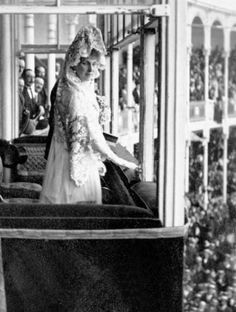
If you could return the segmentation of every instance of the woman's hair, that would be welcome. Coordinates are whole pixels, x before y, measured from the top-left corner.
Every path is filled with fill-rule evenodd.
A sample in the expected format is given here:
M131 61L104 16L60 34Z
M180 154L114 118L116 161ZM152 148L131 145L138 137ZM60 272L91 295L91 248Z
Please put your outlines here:
M101 53L95 49L92 49L90 55L91 56L92 56L99 59L101 55Z
M99 70L100 68L101 67L102 67L101 60L103 56L100 52L95 49L92 49L90 55L88 55L88 59L90 57L92 57L98 60L99 66ZM81 58L80 58L77 64L73 66L70 67L74 70L75 70L77 65L81 62Z
M105 55L95 49L94 48L91 52L90 56L92 56L98 59L99 67L100 71L101 70L105 69Z

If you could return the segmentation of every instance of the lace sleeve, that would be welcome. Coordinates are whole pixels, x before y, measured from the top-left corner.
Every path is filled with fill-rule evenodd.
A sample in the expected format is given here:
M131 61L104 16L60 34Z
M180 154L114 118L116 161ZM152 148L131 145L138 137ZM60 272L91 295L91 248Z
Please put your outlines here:
M128 167L133 169L138 168L136 164L125 160L117 156L110 148L105 139L103 135L102 129L98 121L91 116L93 115L89 115L87 119L89 132L95 151L99 152L104 156L112 161L118 165Z
M64 90L60 99L57 104L57 109L60 126L64 131L65 139L67 144L67 148L69 153L70 167L70 175L75 184L79 186L85 183L87 179L87 172L88 170L86 160L85 162L86 152L91 148L89 142L90 143L88 126L87 122L85 101L83 93Z
M67 147L69 152L78 151L79 147L78 146L78 141L80 144L80 149L86 148L88 144L89 139L87 121L86 116L86 112L84 103L85 101L83 93L75 92L65 89L57 101L56 108L60 126L64 131Z

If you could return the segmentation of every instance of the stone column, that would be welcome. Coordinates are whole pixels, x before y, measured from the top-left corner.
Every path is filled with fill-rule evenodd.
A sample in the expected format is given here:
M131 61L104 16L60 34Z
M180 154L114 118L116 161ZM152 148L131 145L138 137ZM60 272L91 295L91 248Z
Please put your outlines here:
M209 57L211 49L211 26L207 24L208 25L204 25L204 46L205 66L205 72L204 74L205 78L204 89L205 109L205 120L209 121L209 112L211 112L210 120L211 118L212 120L212 109L208 106L213 105L212 102L209 102Z
M227 204L227 195L228 173L228 140L229 136L228 113L228 101L229 79L229 67L230 45L230 30L231 29L228 28L224 29L224 82L224 105L223 112L224 110L223 129L223 138L224 142L223 159L223 202Z
M112 75L111 80L111 86L112 90L111 95L111 112L112 116L111 117L112 123L112 128L111 130L112 134L117 135L118 133L119 104L119 50L114 50L113 48L111 56L111 71Z
M143 122L140 125L140 136L144 139L140 143L142 146L141 159L143 174L143 181L153 181L154 173L154 122L153 118L154 114L154 100L155 72L155 33L152 29L145 31L143 41L144 72L143 75L143 92L141 99L143 98L143 103L140 103L142 106L140 118Z
M67 16L66 19L66 23L68 24L69 34L68 39L70 44L73 41L76 35L76 30L77 30L76 28L79 22L79 15L70 15L72 16Z
M226 122L228 119L228 98L229 80L229 53L230 52L226 51L224 53L224 96L223 111L224 121Z
M105 92L106 100L109 105L111 105L111 59L110 55L108 56L106 56L106 61L105 76ZM110 132L110 121L104 125L104 131L109 132Z
M128 136L131 138L127 141L131 144L127 144L130 146L127 146L128 150L132 152L133 150L132 141L131 137L134 131L133 118L132 119L133 111L133 97L132 93L133 89L133 44L129 44L128 46L127 53L127 112L128 116L127 121L127 126Z
M3 139L10 140L12 137L12 129L11 125L12 119L12 95L11 82L12 84L11 75L11 42L10 15L6 14L1 15L1 33L2 31L1 40L1 59L0 57L1 63L1 90L0 94L1 98L1 107L0 105L1 112L0 117L1 115L1 138Z
M205 139L203 143L203 163L204 161L203 170L203 180L204 198L204 208L207 209L208 201L208 190L207 192L208 186L208 155L209 151L208 149L209 137L210 135L208 127L207 126L204 130L204 137Z
M185 192L188 193L189 191L189 159L190 155L189 151L191 144L191 142L190 138L186 140L185 157ZM189 135L190 137L190 134Z
M10 14L5 14L0 16L0 40L1 44L0 57L0 78L1 76L0 84L1 88L0 97L0 135L2 139L10 140L12 138L11 127L12 116L11 107L12 100L11 93L12 92L11 87L11 43ZM2 256L2 241L0 238L0 312L7 312L6 299L5 286ZM0 167L1 175L0 180L5 182L5 176L6 174L2 167L2 163L0 159Z
M190 122L190 99L189 94L188 92L187 101L186 120L187 121L186 130L186 138L185 157L185 192L187 193L189 190L189 151L191 144L191 131L189 126ZM190 86L190 62L192 49L191 47L191 43L189 43L189 47L187 49L187 86Z
M164 175L162 180L158 182L164 186L161 188L163 193L162 202L159 201L159 207L164 207L163 216L163 222L164 226L180 226L184 224L184 209L185 203L184 198L185 184L184 186L185 174L185 161L184 157L186 142L186 127L187 95L188 90L187 81L187 36L186 32L187 18L187 0L180 1L169 1L170 15L168 19L168 26L167 45L166 49L167 57L166 64L162 62L162 67L166 67L166 80L162 81L166 88L163 90L165 93L165 101L161 101L160 108L165 110L164 121L163 127L160 134L162 141L162 150L159 157L160 159L159 163L164 166ZM166 45L165 38L161 44ZM166 29L161 29L164 33Z

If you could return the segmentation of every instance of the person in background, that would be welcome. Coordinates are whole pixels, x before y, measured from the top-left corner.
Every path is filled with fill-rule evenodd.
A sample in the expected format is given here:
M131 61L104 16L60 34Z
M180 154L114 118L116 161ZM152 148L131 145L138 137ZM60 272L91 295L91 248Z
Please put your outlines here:
M42 100L43 104L44 102L46 106L47 105L48 97L47 86L47 82L46 71L45 67L41 66L36 66L35 69L35 76L36 78L40 78L44 81L42 89L40 91L40 96ZM48 116L48 112L49 108L47 108L46 113L47 118Z
M24 79L20 77L18 79L18 95L19 113L19 135L20 135L24 132L26 125L28 117L29 113L28 115L25 111L25 100L23 94L24 84L25 86Z
M38 124L37 124L36 128L37 130L41 130L47 128L48 126L49 108L46 100L44 96L42 91L44 86L44 79L40 77L36 77L35 80L35 100L38 107L43 107L45 112L43 115L39 116Z
M44 79L40 77L36 77L35 80L35 99L38 106L43 106L45 110L45 116L48 117L49 113L49 108L47 104L47 98L45 98L45 97L42 91L43 91L44 85Z
M18 86L19 94L23 96L20 97L22 98L22 102L24 102L24 98L22 92L23 94L24 86L25 86L24 79L21 77L19 77L18 82Z
M127 68L125 67L121 67L119 71L119 90L120 90L124 89L125 85L126 83L127 85Z
M39 118L44 115L45 111L43 106L41 105L37 105L37 102L35 96L34 83L35 77L34 72L30 69L25 69L22 74L22 77L24 80L25 85L22 93L24 97L25 105L24 104L25 111L29 113L30 127L28 131L27 129L27 134L32 134L36 129L36 127L38 123ZM25 130L24 133L26 133Z
M139 66L135 65L134 64L133 71L133 79L135 82L135 83L139 81L140 81L140 71Z
M139 125L139 114L140 96L140 83L137 79L135 83L136 85L132 93L134 101L133 118L134 130L135 132L138 131Z
M134 100L135 104L139 105L140 103L140 82L137 80L135 83L136 86L135 87L132 93L133 95Z
M35 69L35 75L36 77L40 77L44 79L46 78L46 69L42 66L36 66Z
M19 58L18 61L19 76L20 78L25 68L25 63L24 59Z
M108 159L119 165L133 169L137 168L137 164L122 159L112 152L103 135L102 128L99 122L99 107L94 90L94 79L98 77L100 69L105 68L105 48L100 30L93 26L87 26L81 28L67 51L63 68L61 75L58 81L54 106L54 130L48 158L46 172L40 199L44 203L76 203L81 202L102 204L102 192L100 179L100 175L105 175L106 169L103 160Z
M25 106L28 111L29 109L30 114L30 118L33 119L39 116L42 116L45 112L44 108L40 104L40 106L37 105L35 97L35 92L33 88L34 80L35 82L35 77L34 72L30 69L26 69L23 71L22 78L24 79L25 85L23 90L23 94L25 101Z
M23 95L23 92L25 85L24 79L21 77L19 77L18 82L18 92L19 116L19 136L23 135L21 134L29 135L33 134L33 133L35 130L37 122L38 121L34 119L30 119L30 111L26 109L25 104L25 99Z

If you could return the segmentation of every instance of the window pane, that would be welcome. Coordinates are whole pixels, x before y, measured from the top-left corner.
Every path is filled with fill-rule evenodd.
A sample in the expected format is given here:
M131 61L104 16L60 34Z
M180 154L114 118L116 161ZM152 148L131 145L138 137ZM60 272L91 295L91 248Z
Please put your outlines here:
M159 1L157 0L122 0L87 0L61 0L61 5L78 5L82 4L93 5L132 5L144 5L156 3L160 2L160 0Z
M20 6L23 5L27 5L46 6L55 6L57 2L56 0L46 0L42 1L38 0L3 0L1 1L0 2L0 6L3 5L16 5Z
M161 0L109 0L61 0L59 1L60 5L68 6L89 5L134 5L132 6L139 5L143 5L162 4ZM56 6L57 4L57 0L43 0L45 1L37 0L1 0L0 2L0 6L3 5L16 5L20 6L22 5L47 6Z

